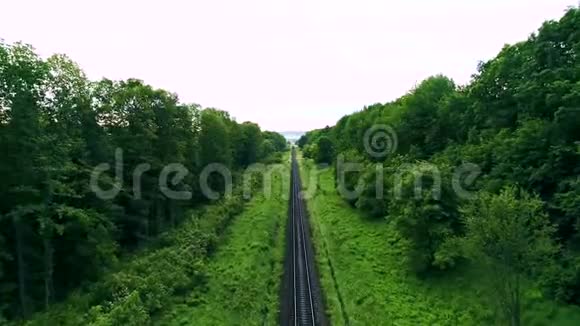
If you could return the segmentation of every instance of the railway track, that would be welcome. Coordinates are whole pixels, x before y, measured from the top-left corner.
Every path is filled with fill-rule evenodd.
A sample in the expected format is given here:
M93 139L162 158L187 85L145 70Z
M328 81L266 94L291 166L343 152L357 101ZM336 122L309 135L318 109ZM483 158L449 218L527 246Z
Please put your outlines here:
M326 325L323 310L321 304L320 288L316 274L309 234L309 226L306 218L307 214L301 194L301 185L298 165L294 149L292 155L291 183L289 216L288 249L286 253L285 288L283 292L282 304L286 306L281 309L282 316L281 325Z

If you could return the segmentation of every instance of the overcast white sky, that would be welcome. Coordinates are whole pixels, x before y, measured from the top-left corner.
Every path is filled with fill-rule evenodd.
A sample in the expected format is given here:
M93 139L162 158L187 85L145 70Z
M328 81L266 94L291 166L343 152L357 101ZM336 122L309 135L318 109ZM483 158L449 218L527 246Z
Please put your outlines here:
M459 83L467 83L479 60L492 58L504 44L523 40L545 20L560 18L568 6L577 5L579 0L395 0L284 0L132 1L114 0L86 1L0 0L0 37L9 42L20 40L35 46L40 54L65 53L78 63L91 79L107 78L114 79L139 78L152 85L177 93L181 100L227 110L239 121L251 120L270 130L307 130L333 124L343 115L359 109L364 105L396 99L429 75L444 73Z

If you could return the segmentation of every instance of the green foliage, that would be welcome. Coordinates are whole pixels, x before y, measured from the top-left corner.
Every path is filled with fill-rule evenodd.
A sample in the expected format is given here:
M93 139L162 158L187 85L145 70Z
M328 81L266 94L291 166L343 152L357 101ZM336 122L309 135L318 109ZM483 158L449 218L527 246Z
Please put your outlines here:
M163 234L145 251L129 258L112 271L90 286L88 290L52 307L47 311L36 315L26 323L32 325L45 325L49 324L70 325L88 324L101 325L120 325L128 323L132 325L143 325L150 324L155 316L172 306L176 297L189 293L199 293L205 291L207 279L209 274L206 261L226 227L243 208L243 197L238 191L234 196L224 200L220 203L195 212L191 212L189 217L180 227Z
M74 290L102 278L105 272L114 266L120 254L146 245L159 235L183 221L186 211L207 201L200 192L199 175L208 163L221 163L235 175L241 168L264 159L278 158L286 147L279 134L262 132L257 125L251 123L237 124L226 112L213 109L200 110L198 105L180 103L176 95L133 79L122 81L89 81L79 67L65 56L57 55L45 60L36 55L32 47L20 44L8 44L0 42L0 178L4 181L0 185L0 301L0 313L10 318L26 317L65 298ZM119 302L127 302L127 309L142 302L149 313L157 303L146 298L152 292L162 301L165 289L146 289L131 289ZM178 165L189 172L183 179L169 174L168 190L160 186L160 177L169 164ZM217 191L225 189L222 176L211 174L208 184ZM104 166L95 183L103 190L111 190L112 196L102 196L93 191L95 171ZM192 199L176 199L167 195L165 190L192 192ZM261 150L266 137L272 143L267 158ZM122 309L115 313L125 314Z
M231 140L228 136L227 123L223 116L223 112L212 109L202 110L200 124L200 137L199 141L200 147L200 165L205 166L212 163L220 163L230 167L232 162L231 149Z
M285 169L282 173L272 173L272 195L259 194L248 203L242 214L236 217L223 236L214 254L207 262L207 283L203 292L193 291L187 294L173 305L156 320L157 325L181 325L193 322L202 325L276 325L279 321L279 294L285 249L285 236L289 187L289 170Z
M429 273L419 279L409 272L408 259L404 259L412 244L397 230L395 223L384 223L379 220L370 219L344 201L338 193L334 192L334 179L332 170L315 168L312 160L304 160L300 162L303 180L315 173L319 189L307 203L311 220L312 234L325 302L331 324L340 325L380 325L384 323L406 325L488 325L503 324L503 320L497 320L495 306L498 301L496 292L483 281L489 275L487 270L476 268L470 264L456 264L456 268L448 270L444 273ZM580 323L580 309L576 306L565 306L546 299L528 283L526 292L522 297L522 325L574 325ZM537 211L538 198L528 197L528 201L516 200L513 207L525 209L529 208L538 213L539 225L546 225L546 216L541 209ZM461 239L455 238L453 242L446 242L439 247L439 254L462 255ZM529 269L542 273L544 279L546 264L540 264L541 270ZM553 242L546 242L541 248L552 248ZM567 269L571 274L578 271L578 267ZM496 200L498 195L488 195ZM490 246L494 247L494 242L489 242Z
M318 153L318 145L316 144L309 144L304 147L304 156L308 158L316 158L316 157Z
M350 204L355 205L357 202L364 211L374 212L370 215L377 216L383 216L383 209L374 209L374 203L372 203L376 197L368 193L363 193L362 197L358 194L365 191L373 192L376 188L369 182L364 182L361 184L361 178L376 177L373 172L365 173L367 172L364 168L364 158L356 150L348 150L339 155L334 163L334 167L336 174L336 180L337 188L340 193L345 192L350 192L358 195L346 198L345 198ZM367 185L367 188L361 189L362 185ZM368 202L363 200L368 198ZM362 170L358 170L357 168L362 168ZM382 201L382 198L377 199ZM376 206L381 206L380 204Z
M399 145L401 151L406 152L415 150L414 154L421 158L426 157L445 147L448 138L447 134L450 130L443 124L449 123L441 117L443 109L448 103L448 97L453 96L455 92L455 85L451 80L443 76L438 76L429 78L423 82L407 96L403 97L401 101L405 109L401 113L400 121L396 128L399 134L405 136L399 138L400 143Z
M264 140L261 147L260 152L264 157L268 157L275 153L276 149L274 144L272 140L268 139L267 139L265 140Z
M269 141L271 142L273 146L275 151L279 151L279 152L283 151L287 149L287 142L284 136L278 133L269 131L265 131L264 130L263 135L265 141Z
M312 237L327 309L330 321L334 325L376 325L389 324L412 325L479 325L489 324L489 317L492 313L481 299L479 294L481 290L477 281L478 275L464 277L451 274L441 278L429 277L422 279L417 278L408 272L408 261L403 258L409 249L409 242L400 236L393 223L385 223L379 220L369 219L358 210L343 201L340 195L334 191L334 177L331 169L317 169L311 160L302 160L301 171L304 181L309 174L315 174L320 188L308 202L308 207L312 230Z
M318 139L316 149L317 147L316 160L317 163L322 163L331 164L334 156L334 151L333 144L329 137L323 136Z
M246 122L240 125L241 133L241 139L239 144L237 148L238 158L238 163L244 167L249 165L257 161L259 157L260 153L260 147L263 141L261 131L258 125L250 122Z
M89 323L89 325L99 326L118 325L128 325L135 326L149 324L149 316L142 303L139 293L135 291L135 292L115 298L113 302L110 303L110 307L107 314L102 313L103 309L94 308L91 313L96 315L95 320Z
M389 203L389 212L388 219L392 219L398 232L409 242L407 255L411 270L418 274L422 274L429 271L435 265L440 268L444 268L454 264L453 258L440 252L443 244L448 238L460 232L461 228L458 210L458 200L457 196L451 187L451 174L448 167L441 166L437 169L430 165L423 163L416 164L399 167L399 175L395 174L392 184L394 192Z
M475 263L484 265L495 293L494 300L510 325L520 325L522 317L522 297L525 290L527 277L538 273L550 265L559 248L554 242L552 237L554 230L542 208L542 202L537 198L532 197L526 193L519 192L514 188L507 188L498 195L482 193L477 200L469 203L463 210L465 220L466 232L463 247L467 256L471 258Z
M579 130L580 76L578 72L580 44L580 8L573 7L558 21L548 21L525 41L505 46L496 57L480 64L470 83L459 87L446 76L431 76L401 98L389 103L375 103L340 119L335 126L307 132L298 142L306 158L321 160L321 142L333 144L334 157L348 157L347 161L359 163L365 168L344 178L346 189L360 189L358 195L345 198L367 216L385 217L407 244L404 257L414 271L423 275L434 273L433 267L446 270L461 269L461 243L454 242L464 237L465 228L458 213L465 203L459 200L453 188L462 182L461 170L468 163L478 175L460 186L471 195L481 192L498 194L506 187L515 186L538 197L533 202L541 201L549 220L557 229L550 235L561 246L556 265L548 267L542 285L543 295L570 303L579 303L580 281L577 261L580 237L578 176L580 172ZM386 125L392 130L390 151L384 156L371 155L365 147L369 130ZM435 180L422 178L423 188L416 197L415 175L425 168L439 170L443 182L441 197L435 200L426 186ZM539 275L531 275L529 282L536 283ZM382 165L382 173L376 171L376 164ZM340 178L342 170L337 165L336 173ZM392 176L402 176L398 183ZM384 195L379 195L380 184ZM400 185L401 195L396 195Z

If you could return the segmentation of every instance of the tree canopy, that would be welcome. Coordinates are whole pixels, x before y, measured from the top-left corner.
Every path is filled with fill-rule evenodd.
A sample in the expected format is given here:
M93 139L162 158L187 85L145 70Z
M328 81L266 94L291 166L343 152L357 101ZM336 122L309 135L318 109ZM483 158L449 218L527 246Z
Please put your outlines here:
M0 43L0 180L0 316L12 317L27 316L65 297L74 289L95 279L115 263L120 254L139 247L166 230L180 223L186 210L209 201L200 194L199 179L201 170L210 163L218 163L235 173L250 164L267 159L285 149L286 143L280 134L263 131L254 123L238 123L224 111L202 108L196 104L181 103L175 94L150 86L139 80L112 81L107 79L90 81L76 64L65 56L57 55L42 60L29 45ZM172 165L188 172L180 179L175 171L169 173L167 190L160 186L160 178ZM176 199L166 195L168 190L193 193L190 199ZM223 188L218 176L210 175L209 185ZM99 189L101 193L93 191L92 185Z
M542 280L544 293L570 303L580 303L580 285L578 241L580 237L579 203L580 147L580 87L580 9L571 7L559 21L548 21L525 41L505 46L495 58L481 63L469 84L460 87L445 76L432 76L416 86L413 90L393 102L373 104L340 119L335 126L308 132L298 142L306 157L317 159L326 156L328 147L334 148L332 161L339 177L344 172L338 163L345 159L363 164L364 169L343 179L345 184L338 187L362 189L349 202L370 216L383 217L394 223L402 236L409 242L408 259L412 269L420 274L437 269L446 269L458 264L461 254L447 242L464 236L474 240L475 225L481 224L481 230L498 231L492 223L501 223L500 217L522 224L519 236L539 231L531 224L536 216L546 216L547 227L555 226L555 232L542 232L543 239L554 239L562 249L552 256L559 267L532 280ZM383 134L382 145L391 149L381 157L366 147L366 132L378 126L388 126L393 132ZM474 195L484 201L482 208L491 205L499 210L486 219L484 212L473 208L467 213L461 213ZM501 239L501 233L491 241L506 241L496 244L509 246L522 244L518 237ZM517 187L518 192L533 194L533 200L523 194L521 201L509 195L509 187ZM512 207L525 208L533 204L535 212L523 215ZM386 195L376 198L376 184L382 184ZM376 164L382 166L381 182L377 183ZM476 177L462 178L461 169ZM325 144L329 139L332 145L321 149L321 139ZM502 252L516 248L497 248ZM417 190L416 180L424 187ZM438 196L432 196L434 189L438 190Z

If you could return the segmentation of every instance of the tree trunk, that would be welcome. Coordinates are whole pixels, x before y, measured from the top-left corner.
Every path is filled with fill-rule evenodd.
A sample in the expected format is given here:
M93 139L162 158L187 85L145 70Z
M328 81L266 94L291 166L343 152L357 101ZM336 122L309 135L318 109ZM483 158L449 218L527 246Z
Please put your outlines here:
M26 283L26 267L24 259L23 246L22 231L21 224L18 217L13 217L13 224L15 235L16 248L17 264L17 272L18 284L19 298L21 309L22 316L26 318L29 314L28 300L27 296Z
M159 235L163 231L164 227L164 219L163 215L164 207L164 202L162 198L158 195L155 200L155 215L156 231L155 236Z
M516 274L514 282L513 297L513 301L512 322L512 326L520 326L521 324L521 312L520 291L520 282L518 274L517 276Z
M167 213L169 216L170 227L173 228L176 226L175 213L174 206L175 208L175 202L171 199L167 199Z
M53 292L53 272L54 268L53 263L53 250L51 242L49 238L43 238L44 256L44 279L45 293L44 300L45 308L48 309L51 302L52 302Z

